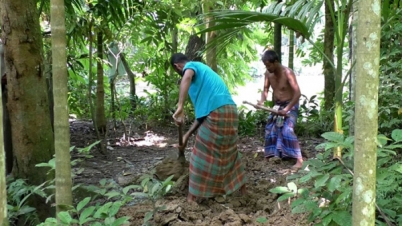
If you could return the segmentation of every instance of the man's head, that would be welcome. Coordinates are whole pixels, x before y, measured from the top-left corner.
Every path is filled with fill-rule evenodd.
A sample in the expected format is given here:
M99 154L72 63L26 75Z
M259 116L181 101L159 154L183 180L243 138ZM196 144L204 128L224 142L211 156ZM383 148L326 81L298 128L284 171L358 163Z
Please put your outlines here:
M276 52L272 50L269 50L265 51L261 59L264 64L265 65L267 70L271 73L275 72L275 71L278 67L280 65L279 58Z
M185 65L189 60L184 54L180 53L176 53L172 55L170 59L170 63L174 70L181 76L183 75L183 69Z

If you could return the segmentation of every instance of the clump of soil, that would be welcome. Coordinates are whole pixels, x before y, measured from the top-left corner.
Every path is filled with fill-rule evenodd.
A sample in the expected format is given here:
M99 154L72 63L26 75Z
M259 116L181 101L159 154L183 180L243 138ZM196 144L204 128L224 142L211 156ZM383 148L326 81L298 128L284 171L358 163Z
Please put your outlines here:
M156 165L155 170L155 174L159 180L165 180L172 175L174 175L173 180L175 181L179 179L182 175L187 174L188 176L188 169L189 165L187 161L183 162L177 159L171 158L173 157L169 157L164 159L163 160L163 161Z

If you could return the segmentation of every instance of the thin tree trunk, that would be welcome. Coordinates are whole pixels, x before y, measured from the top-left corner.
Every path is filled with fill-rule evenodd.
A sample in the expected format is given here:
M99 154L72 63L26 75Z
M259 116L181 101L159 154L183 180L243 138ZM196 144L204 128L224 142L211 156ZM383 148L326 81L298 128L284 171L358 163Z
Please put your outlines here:
M335 86L335 100L334 106L335 104L334 119L334 131L338 133L343 134L343 117L342 119L343 111L342 113L343 105L343 85L342 81L343 71L343 48L345 41L348 28L348 21L349 15L353 1L352 0L348 0L347 4L343 10L337 8L338 18L338 26L337 24L338 33L336 53L337 65L336 63ZM339 146L334 149L333 158L341 158L342 154L342 148Z
M289 50L288 67L293 70L294 70L294 37L295 39L294 31L290 30L289 33Z
M281 61L282 55L281 51L282 41L282 28L281 24L277 23L274 23L274 50L278 55L280 63ZM282 2L282 0L277 0L277 4L278 3Z
M117 70L116 72L110 80L110 84L111 98L111 112L113 120L113 125L115 129L117 126L116 117L115 100L115 80L117 76Z
M378 127L378 96L379 74L381 24L381 2L378 0L361 0L357 2L357 8L358 14L357 18L356 37L357 42L356 49L356 99L358 99L355 106L355 115L358 116L355 120L354 170L353 197L353 206L352 210L353 220L353 225L375 225L376 180L377 146L376 142ZM377 7L366 7L368 6L379 6Z
M97 63L97 70L96 103L96 114L95 121L96 119L97 128L100 133L104 134L106 130L106 120L105 113L104 98L105 94L104 87L104 76L102 60L103 60L103 32L98 32L97 35L97 54L98 58Z
M43 72L43 50L42 37L38 18L36 1L14 0L0 0L0 13L2 24L2 35L5 49L7 82L8 90L8 107L12 129L13 151L15 158L12 173L14 177L26 179L28 184L37 185L41 184L47 180L47 169L34 167L39 163L47 162L53 157L54 151L53 134L51 124L46 84L46 79ZM38 215L42 218L48 216L51 211L50 206L46 204L44 200L34 197L29 203L36 208Z
M120 55L122 62L123 65L127 73L130 85L130 99L132 108L132 112L134 112L136 109L136 104L137 106L136 99L136 90L135 75L130 68L123 52Z
M7 96L8 98L5 70L4 52L4 48L1 39L0 40L0 73L1 79L2 107L3 105L2 111L3 115L2 119L3 127L2 125L3 131L3 145L5 153L6 163L5 161L6 167L6 174L7 174L11 173L13 165L13 160L12 139L11 124L7 107Z
M276 23L274 25L274 50L277 54L279 58L280 63L281 61L282 55L281 51L282 41L282 34L281 30L282 28L280 24Z
M69 122L67 104L68 89L67 86L68 78L66 62L67 62L66 51L66 38L65 17L64 0L51 0L51 7L52 57L52 70L55 77L53 80L53 86L54 110L54 136L55 140L56 168L55 170L56 174L55 182L56 188L56 193L55 197L56 201L56 213L62 211L66 211L68 207L72 205L72 185L70 155L70 137Z
M351 73L350 72L349 87L349 97L351 98L348 100L354 103L355 101L355 85L356 67L352 65L354 64L352 63L356 61L356 50L355 52L357 42L356 37L356 26L353 25L354 18L356 13L358 13L353 9L356 7L352 6L350 22L349 23L349 50L350 48L349 55L349 62ZM349 136L354 136L354 126L355 114L350 115L349 124Z
M53 132L54 130L54 107L53 88L53 83L52 64L52 52L50 48L47 53L45 57L44 72L46 79L47 86L47 90L49 102L49 108L51 121L52 127Z
M328 60L324 56L323 63L324 85L324 110L330 110L334 106L335 88L335 69ZM327 57L333 61L334 57L334 22L332 19L330 11L330 7L334 8L334 0L325 0L325 22L324 45L324 53Z
M207 51L206 52L206 61L207 65L213 69L216 73L218 71L217 64L217 46L212 46L214 47L208 47ZM203 13L207 13L214 8L212 8L214 1L210 0L203 0ZM210 44L216 37L217 36L216 31L210 31L212 32L207 32L205 35L206 45L210 45ZM212 21L213 18L206 18L206 27L208 28L214 26L214 24Z
M282 29L281 24L277 23L274 23L274 51L277 53L279 60L280 63L282 59L282 53L281 49L282 45ZM272 101L275 102L274 97L274 93L272 93ZM279 0L277 2L279 3L283 0Z
M0 120L0 225L3 226L8 226L7 209L7 200L6 181L6 169L4 149L3 128L3 121L4 120ZM3 117L3 104L4 103L0 102L0 118L2 119ZM1 60L0 63L0 69L2 65L2 64ZM0 97L2 97L1 91L0 93Z
M88 83L88 99L90 111L96 134L98 140L102 140L98 129L96 117L95 116L93 103L92 96L93 75L92 69L93 49L93 37L92 33L93 23L92 18L90 19L89 28L88 38L89 40L89 73L88 78L89 76ZM99 146L99 149L100 153L104 155L106 152L105 153L103 142L100 142L98 148Z

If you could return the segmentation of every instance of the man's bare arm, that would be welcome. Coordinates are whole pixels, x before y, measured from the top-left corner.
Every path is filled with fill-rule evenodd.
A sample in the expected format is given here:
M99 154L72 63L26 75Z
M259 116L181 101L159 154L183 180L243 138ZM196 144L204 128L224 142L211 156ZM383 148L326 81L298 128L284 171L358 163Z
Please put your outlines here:
M263 104L266 100L267 99L270 86L269 80L268 77L268 72L266 71L264 75L265 76L264 79L264 84L263 89L261 93L261 98L258 104L262 104L263 106Z
M299 99L301 95L301 92L299 86L297 82L296 77L293 71L289 69L287 69L285 75L286 73L287 78L291 88L293 91L293 96L289 104L285 107L284 111L286 112L290 111L293 107L295 105L299 102Z

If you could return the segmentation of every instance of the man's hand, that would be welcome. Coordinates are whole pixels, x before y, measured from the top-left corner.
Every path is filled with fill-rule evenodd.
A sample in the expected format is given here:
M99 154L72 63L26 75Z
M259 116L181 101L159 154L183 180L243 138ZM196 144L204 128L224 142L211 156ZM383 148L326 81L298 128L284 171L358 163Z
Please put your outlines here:
M173 115L174 116L172 116L177 126L178 125L179 125L183 123L184 121L184 112L182 107L178 107L178 109L176 111Z
M184 152L185 147L186 148L188 141L190 135L186 133L187 134L183 135L183 143L182 145L178 144L174 144L173 147L177 147L179 150Z
M184 150L186 147L188 142L189 136L190 135L186 133L183 137L183 143L181 147L179 144L179 150L185 151Z
M283 116L288 116L288 112L290 111L283 109L278 111L278 115Z
M257 105L264 106L264 101L260 100L257 100Z

